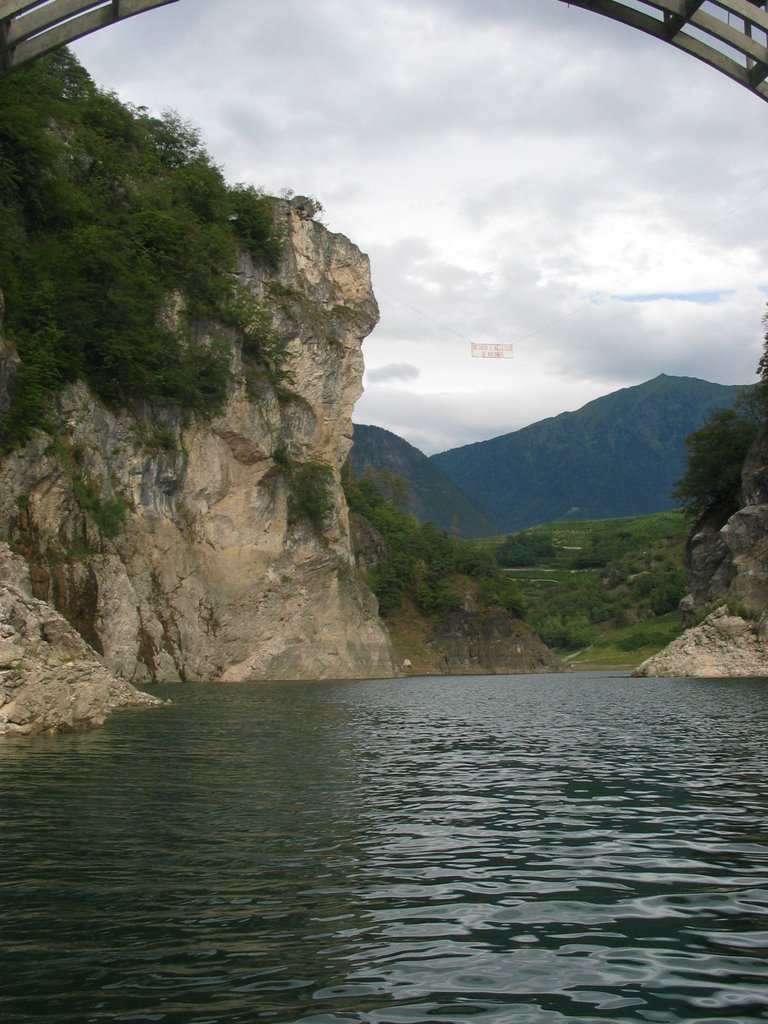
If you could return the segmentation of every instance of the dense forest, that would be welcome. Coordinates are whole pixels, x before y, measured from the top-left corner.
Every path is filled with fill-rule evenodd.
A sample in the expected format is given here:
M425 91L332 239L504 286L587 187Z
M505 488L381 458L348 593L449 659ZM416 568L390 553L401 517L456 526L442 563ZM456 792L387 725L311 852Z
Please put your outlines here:
M369 571L368 580L379 601L380 610L385 617L400 607L407 598L426 616L440 616L462 607L469 597L477 607L499 607L519 617L525 612L525 601L518 587L500 568L492 552L473 542L461 540L457 534L438 529L431 523L419 524L415 518L398 507L406 498L406 489L402 480L387 471L377 475L372 469L356 476L348 463L343 480L349 510L363 517L383 540L383 555Z
M0 283L5 297L5 333L22 359L0 426L0 451L25 441L33 427L45 425L47 395L80 377L109 405L137 399L172 403L210 415L222 402L229 376L231 346L223 339L203 340L200 325L215 320L238 334L253 364L275 375L276 344L262 309L246 308L233 290L231 275L239 249L272 266L279 260L280 238L274 228L272 202L252 186L229 185L200 143L198 131L171 112L157 118L99 89L69 51L62 50L0 82ZM181 297L182 317L167 316L169 296Z

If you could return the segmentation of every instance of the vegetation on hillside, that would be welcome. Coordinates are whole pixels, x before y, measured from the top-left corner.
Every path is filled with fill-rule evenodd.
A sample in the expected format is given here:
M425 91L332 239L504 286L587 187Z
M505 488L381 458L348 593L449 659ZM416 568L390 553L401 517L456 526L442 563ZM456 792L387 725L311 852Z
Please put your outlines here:
M523 592L528 605L528 622L548 645L563 653L608 642L627 652L664 645L682 629L676 610L685 588L684 548L689 523L680 512L669 512L650 516L567 523L551 523L514 534L494 544L498 561Z
M115 95L98 89L73 56L64 49L0 82L0 278L5 298L5 331L22 360L15 377L10 410L0 425L0 451L25 441L33 428L45 424L47 396L67 382L83 378L103 401L114 405L138 397L210 413L222 402L229 377L230 349L222 340L205 340L201 326L214 319L240 330L231 277L238 248L274 267L281 245L274 228L271 202L256 189L242 185L229 186L201 144L198 131L171 112L158 117L120 102ZM185 312L181 325L170 326L164 312L172 295L182 295ZM255 329L247 339L251 356L279 375L272 361L259 352ZM267 324L260 335L270 341Z
M420 524L384 496L382 486L373 470L356 477L348 464L343 479L345 493L350 510L364 517L383 539L387 552L369 572L369 582L379 601L380 609L385 617L410 600L423 615L439 616L463 607L469 598L478 607L500 607L516 616L523 616L526 602L513 580L500 569L492 552L487 548L451 535L430 523ZM392 473L386 473L383 485L392 493Z
M355 424L352 449L349 458L352 467L360 474L369 467L377 473L381 482L383 472L390 471L400 479L406 489L406 505L396 504L414 515L419 522L431 522L440 529L451 530L455 525L461 530L462 536L470 538L489 536L499 532L499 525L472 497L463 491L429 458L402 438L378 426Z
M760 385L741 395L732 409L718 411L712 414L703 425L686 439L687 458L685 471L672 493L689 515L700 523L706 522L719 529L742 504L742 470L749 449L765 425L768 402L768 314L762 319L765 330L764 351L758 369L761 379Z

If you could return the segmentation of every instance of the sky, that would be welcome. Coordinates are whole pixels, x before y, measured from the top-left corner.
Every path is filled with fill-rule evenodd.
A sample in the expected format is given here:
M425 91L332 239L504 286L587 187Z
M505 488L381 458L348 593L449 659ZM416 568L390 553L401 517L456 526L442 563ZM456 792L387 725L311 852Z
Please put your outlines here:
M157 114L171 108L198 127L206 147L229 181L316 197L323 204L322 223L350 238L369 256L381 320L363 346L367 373L353 419L389 428L428 454L509 432L664 373L728 384L752 383L760 356L768 288L768 104L691 56L604 17L550 0L181 0L83 38L72 48L99 85ZM472 358L470 343L513 345L512 359Z

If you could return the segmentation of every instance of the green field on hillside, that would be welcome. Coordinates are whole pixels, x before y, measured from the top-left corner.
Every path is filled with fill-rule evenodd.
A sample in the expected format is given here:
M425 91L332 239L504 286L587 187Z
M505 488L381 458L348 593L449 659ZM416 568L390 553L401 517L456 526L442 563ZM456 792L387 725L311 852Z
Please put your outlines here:
M493 550L500 564L524 594L527 602L527 620L549 646L565 659L584 667L632 667L671 641L684 629L676 607L685 592L684 546L691 521L680 512L667 512L652 515L617 519L549 523L502 537L490 538L478 543Z

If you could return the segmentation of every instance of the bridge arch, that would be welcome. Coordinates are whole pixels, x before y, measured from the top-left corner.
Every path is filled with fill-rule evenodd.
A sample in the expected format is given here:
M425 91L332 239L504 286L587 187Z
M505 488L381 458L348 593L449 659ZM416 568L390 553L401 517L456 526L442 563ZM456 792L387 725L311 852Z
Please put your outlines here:
M768 102L768 0L559 0L571 6L588 10L620 22L667 42L701 60L737 82L762 99ZM0 0L0 77L52 50L108 25L154 8L174 3L179 0Z
M53 50L106 26L151 9L173 3L178 0L0 0L0 77L7 75L23 65Z
M585 9L623 23L658 38L698 58L737 82L762 99L768 102L768 2L764 0L628 0L559 0L571 6Z

